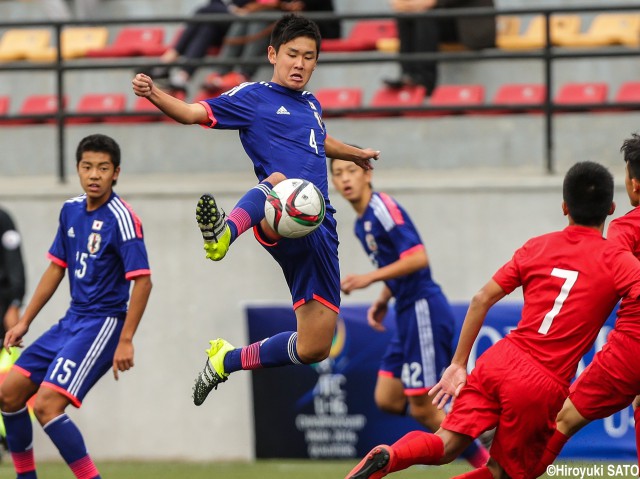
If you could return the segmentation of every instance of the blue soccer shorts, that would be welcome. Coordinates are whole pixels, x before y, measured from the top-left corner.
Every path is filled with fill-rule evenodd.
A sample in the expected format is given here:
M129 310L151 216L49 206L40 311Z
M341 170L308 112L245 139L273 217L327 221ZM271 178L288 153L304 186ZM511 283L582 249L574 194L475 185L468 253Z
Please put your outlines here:
M338 313L340 304L340 275L338 257L338 239L335 220L328 212L323 222L319 227L307 236L295 239L283 238L274 243L267 240L262 233L259 227L253 228L256 238L278 263L281 267L290 290L294 309L309 301L314 300L318 301Z
M42 335L24 351L13 367L42 387L48 387L67 397L75 407L80 407L83 399L88 392L107 371L112 368L113 359L124 322L123 316L96 317L84 315L80 316L67 312L66 316Z
M445 368L450 364L452 357L452 346L454 319L451 309L444 295L438 294L427 299L421 298L413 304L396 312L396 319L397 329L382 359L378 375L398 378L402 381L406 395L410 396L426 394L432 386L436 384Z

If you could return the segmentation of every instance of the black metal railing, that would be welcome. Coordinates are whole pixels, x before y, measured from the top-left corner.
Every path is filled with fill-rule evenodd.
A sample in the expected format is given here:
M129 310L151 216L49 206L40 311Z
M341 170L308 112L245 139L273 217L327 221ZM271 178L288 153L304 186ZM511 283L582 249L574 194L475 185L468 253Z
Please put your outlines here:
M434 10L419 14L368 13L340 14L310 12L305 15L314 20L335 20L350 21L397 18L478 16L523 16L544 15L546 22L546 45L542 48L523 51L511 51L496 49L485 50L404 54L371 51L365 52L321 53L320 60L322 64L350 64L392 62L419 62L433 60L440 62L463 62L497 60L527 60L543 62L545 98L541 108L544 118L544 148L547 173L554 173L554 114L560 111L599 111L640 109L640 104L630 103L585 104L568 106L554 104L552 97L553 65L555 60L610 57L614 58L640 56L640 49L616 46L579 49L568 47L556 47L551 44L550 17L555 14L585 14L603 12L628 12L640 10L639 5L621 5L502 9L485 8ZM55 115L0 115L0 123L4 120L40 120L55 119L57 127L58 175L61 182L66 181L64 164L65 150L65 130L68 118L150 116L154 113L128 111L116 113L76 113L66 110L62 100L65 95L65 73L75 71L146 68L161 65L157 59L134 57L122 59L62 59L62 51L58 47L56 60L48 63L32 63L25 61L9 63L0 63L0 72L35 71L50 71L55 75L59 109ZM276 21L282 15L274 12L241 17L229 15L175 16L130 19L116 18L93 21L74 21L60 22L48 21L0 22L0 29L28 27L46 27L55 29L56 44L60 45L61 30L66 26L100 26L191 23L227 23L241 21ZM449 111L453 112L483 112L497 109L515 113L535 110L535 105L496 105L488 104L461 107L431 106L427 104L419 106L395 107L391 108L373 107L327 110L331 115L362 113L369 115L409 112ZM182 60L175 62L173 66L186 66L209 67L235 65L266 65L266 59L228 59L213 57L206 57L198 60Z

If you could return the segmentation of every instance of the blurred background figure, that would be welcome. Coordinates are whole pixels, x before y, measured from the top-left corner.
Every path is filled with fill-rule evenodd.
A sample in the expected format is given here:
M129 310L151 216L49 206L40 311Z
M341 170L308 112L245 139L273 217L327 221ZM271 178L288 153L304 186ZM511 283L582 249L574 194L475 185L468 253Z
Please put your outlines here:
M475 50L494 47L496 33L495 18L491 16L477 16L473 17L443 18L398 18L397 23L400 45L400 54L407 54L437 52L441 43L460 43L466 48ZM427 95L431 95L437 83L437 61L426 61L422 62L401 62L401 73L399 78L384 81L391 88L401 88L405 86L422 85L426 87ZM390 0L391 7L397 13L416 13L425 12L434 9L494 7L494 0Z
M226 59L237 58L240 64L243 60L264 58L269 42L271 31L275 22L261 21L253 22L235 22L230 28L225 39L219 57ZM312 11L325 12L334 12L333 0L283 0L257 0L236 11L239 15L247 15L257 12L273 11L294 12L308 12ZM259 68L259 65L234 65L219 67L207 77L203 86L206 91L213 96L217 95L243 82L251 80ZM322 38L339 38L341 33L341 27L338 20L332 21L317 21Z
M203 58L211 48L220 48L231 24L211 23L188 23L180 35L175 45L170 48L161 56L160 61L168 66L153 67L144 73L158 80L164 79L168 80L168 88L175 91L186 91L186 87L196 70L197 66L184 66L172 68L168 65L180 59L189 60ZM194 12L194 16L217 14L243 14L246 6L254 2L250 0L211 0L205 5L200 7Z
M0 345L4 338L5 332L18 322L20 310L25 292L26 284L24 265L21 250L21 237L10 215L0 207L0 320ZM11 348L11 353L3 348L0 351L0 384L4 379L6 374L19 355L19 348ZM0 417L0 442L6 451L4 423Z

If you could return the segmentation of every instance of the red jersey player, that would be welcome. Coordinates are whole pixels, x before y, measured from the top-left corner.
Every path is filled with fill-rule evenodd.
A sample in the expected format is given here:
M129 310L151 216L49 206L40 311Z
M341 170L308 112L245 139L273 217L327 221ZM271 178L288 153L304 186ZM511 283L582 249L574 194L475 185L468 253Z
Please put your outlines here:
M513 479L527 478L537 464L553 431L555 417L568 393L569 383L576 371L579 360L592 345L606 319L621 296L640 297L640 265L635 257L601 237L606 217L614 212L613 178L606 168L594 162L580 162L571 168L564 178L562 211L569 219L569 226L563 230L528 240L472 299L463 326L454 358L440 381L431 391L441 408L452 396L457 396L451 411L435 434L413 431L391 446L377 446L348 474L347 479L380 478L415 464L444 464L452 461L470 442L484 431L497 427L487 466L460 476L469 479L491 479L507 475ZM520 286L524 289L524 304L522 317L516 328L480 356L472 373L467 376L467 364L471 349L488 311L494 304Z
M555 459L568 439L591 421L604 418L630 405L636 395L640 394L640 372L636 365L640 352L640 302L626 296L621 303L613 331L609 334L607 343L594 357L592 362L571 386L570 393L557 417L556 429L548 444L540 463L533 471L531 477L539 477ZM631 252L640 260L640 167L640 136L634 133L631 138L624 141L621 149L626 166L625 185L632 206L636 207L623 216L612 221L608 229L608 240ZM640 447L640 409L636 408L634 414L636 426L636 444Z

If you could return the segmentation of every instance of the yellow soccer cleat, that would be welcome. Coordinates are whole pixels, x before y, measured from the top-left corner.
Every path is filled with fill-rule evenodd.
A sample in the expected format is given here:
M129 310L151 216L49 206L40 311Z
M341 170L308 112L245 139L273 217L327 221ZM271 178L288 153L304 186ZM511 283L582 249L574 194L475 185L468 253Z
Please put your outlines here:
M196 219L204 241L204 247L206 254L206 258L216 261L223 259L229 248L231 240L231 231L226 222L226 216L224 211L218 207L213 196L209 194L203 194L200 198L196 207Z
M228 378L229 374L224 371L224 358L229 351L236 349L230 343L223 339L218 338L209 342L211 346L207 351L208 359L203 369L196 379L193 389L193 400L195 405L198 406L202 404L208 395L213 389L217 389L218 384L225 382Z

